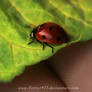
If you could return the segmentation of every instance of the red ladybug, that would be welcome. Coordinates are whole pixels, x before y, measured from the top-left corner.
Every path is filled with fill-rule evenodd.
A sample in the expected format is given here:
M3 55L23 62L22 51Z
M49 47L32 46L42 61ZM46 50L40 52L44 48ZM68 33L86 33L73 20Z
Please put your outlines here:
M45 47L45 45L47 45L52 48L52 52L54 52L54 49L52 45L59 45L63 43L66 43L67 41L67 35L64 29L57 24L49 22L47 23L45 23L41 25L36 28L31 32L30 36L32 40L32 41L27 44L32 44L30 43L34 42L35 39L42 44L43 44L43 50Z

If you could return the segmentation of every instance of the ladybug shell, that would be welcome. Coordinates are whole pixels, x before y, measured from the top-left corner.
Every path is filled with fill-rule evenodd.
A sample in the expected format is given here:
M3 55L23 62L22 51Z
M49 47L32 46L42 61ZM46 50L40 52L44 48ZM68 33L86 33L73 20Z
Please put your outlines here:
M67 40L67 36L63 28L58 25L54 23L45 23L37 27L37 31L35 35L35 36L38 41L50 44L54 45L58 45L62 43L65 43Z

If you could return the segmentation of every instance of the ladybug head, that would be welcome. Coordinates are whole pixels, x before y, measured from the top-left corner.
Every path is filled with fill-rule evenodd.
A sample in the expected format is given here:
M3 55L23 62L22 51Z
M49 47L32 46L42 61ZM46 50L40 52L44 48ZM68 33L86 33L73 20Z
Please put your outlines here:
M31 38L35 38L35 35L37 31L37 28L33 29L33 30L30 35Z
M31 38L34 38L34 32L32 31L30 35Z

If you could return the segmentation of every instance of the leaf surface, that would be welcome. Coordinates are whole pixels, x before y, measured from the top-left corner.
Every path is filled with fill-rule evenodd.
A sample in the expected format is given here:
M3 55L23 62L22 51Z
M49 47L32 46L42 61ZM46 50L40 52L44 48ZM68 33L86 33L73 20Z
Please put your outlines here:
M48 58L56 53L59 49L64 47L70 44L82 41L86 41L90 39L92 39L92 1L90 0L85 1L83 0L1 0L0 5L0 81L3 82L7 82L11 81L14 77L22 73L27 65L32 65L37 63ZM54 48L55 52L53 54L51 51L51 47L50 49L47 45L45 50L42 50L42 45L36 41L30 45L26 45L29 41L29 35L32 30L37 26L45 22L54 22L62 26L66 31L68 35L69 40L68 43L65 43L58 46L54 46L55 50ZM27 28L26 25L29 25L30 27L31 28Z

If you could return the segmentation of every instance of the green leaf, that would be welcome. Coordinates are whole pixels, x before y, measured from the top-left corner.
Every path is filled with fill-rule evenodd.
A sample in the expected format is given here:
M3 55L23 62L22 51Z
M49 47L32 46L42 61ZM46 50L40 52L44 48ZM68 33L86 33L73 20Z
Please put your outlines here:
M8 82L12 80L16 76L17 76L22 73L27 65L32 65L37 63L48 58L56 53L59 49L64 47L72 43L78 42L81 41L86 41L92 38L92 14L92 1L90 0L85 1L83 0L1 0L0 5L0 81L3 82ZM45 22L54 22L62 26L66 31L68 35L69 41L67 44L65 43L58 46L54 46L55 53L52 53L51 48L50 49L47 45L45 50L42 50L42 46L40 43L36 42L28 46L27 44L29 41L29 35L30 33L33 29L34 28L40 24L44 23ZM27 28L26 25L28 26L29 24L30 28Z

